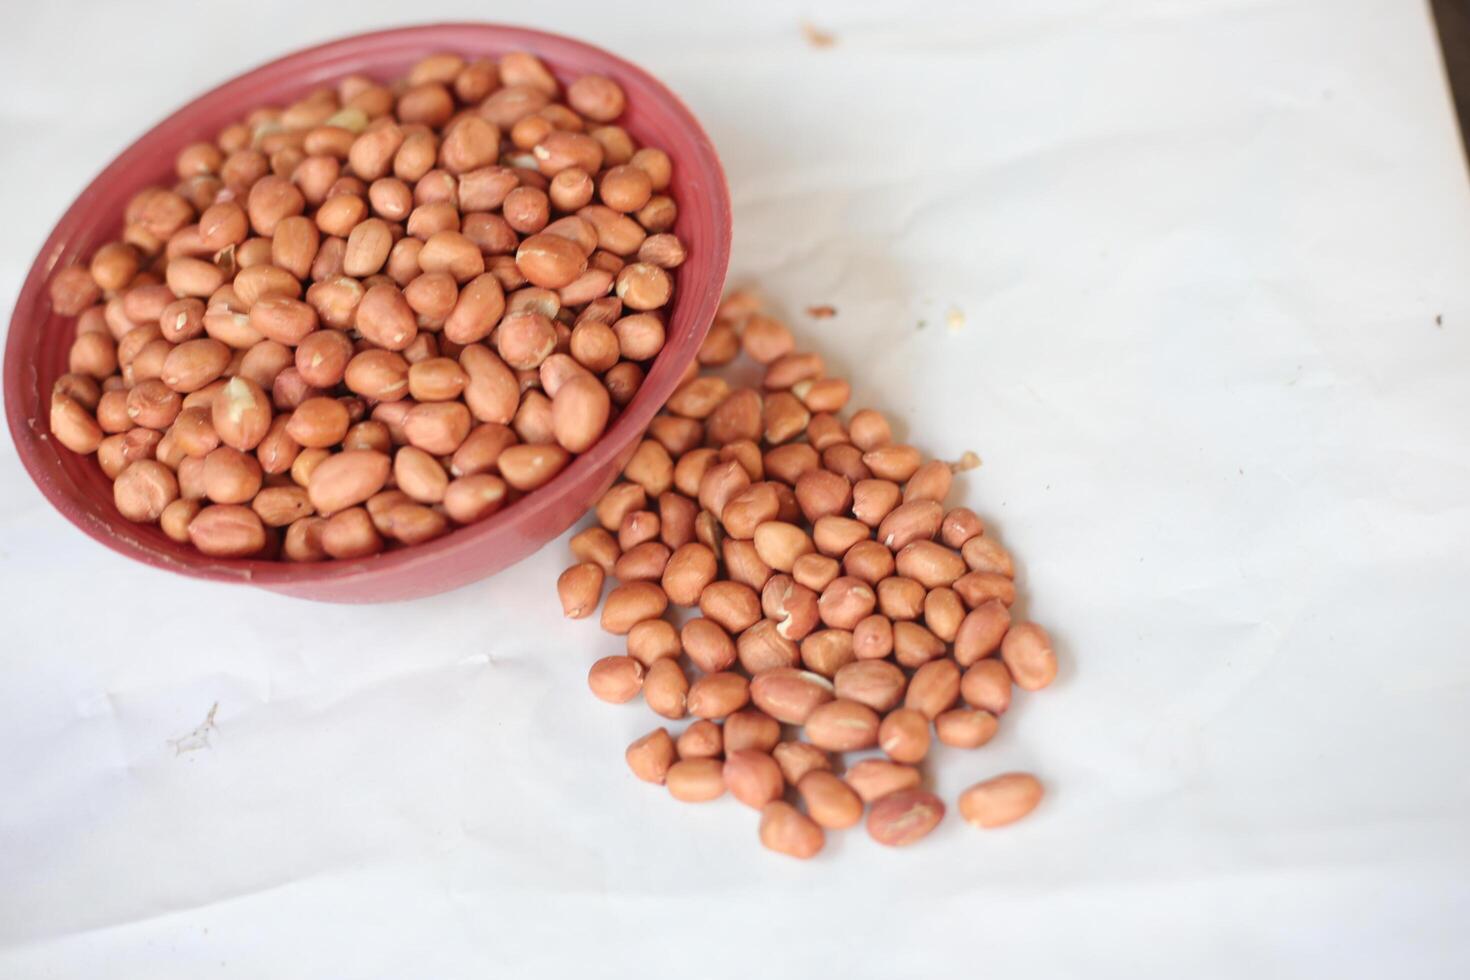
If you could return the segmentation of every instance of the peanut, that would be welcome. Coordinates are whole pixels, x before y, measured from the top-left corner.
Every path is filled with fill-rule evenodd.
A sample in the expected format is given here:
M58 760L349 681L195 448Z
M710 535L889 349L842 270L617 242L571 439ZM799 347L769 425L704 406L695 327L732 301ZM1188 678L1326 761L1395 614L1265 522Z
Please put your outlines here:
M778 667L756 673L750 683L749 692L752 702L766 714L781 722L804 725L818 707L831 701L835 696L832 682L817 674L789 667Z
M826 770L815 769L804 774L797 784L797 790L812 820L820 826L829 829L843 829L854 826L862 819L863 802L856 792L843 780Z
M749 627L761 618L761 604L758 594L751 587L735 582L722 582L716 581L706 586L700 595L699 608L704 615L718 623L731 633L737 633Z
M370 450L349 450L331 456L316 466L307 487L311 503L318 513L328 516L365 501L382 488L388 477L391 465L390 459L386 454Z
M686 622L679 632L681 646L692 662L703 671L710 673L725 670L735 663L737 656L736 647L730 636L720 625L709 619L697 617Z
M188 525L189 538L195 548L208 556L222 558L242 558L251 556L264 548L267 540L264 527L259 517L250 508L239 505L213 505L202 508Z
M561 598L564 615L568 618L578 619L590 616L595 610L600 600L605 573L599 565L588 562L569 567L558 579L558 591Z
M619 585L610 592L604 605L601 622L604 631L625 636L636 623L661 616L667 608L668 600L661 588L656 584L648 582L633 582Z
M974 572L990 572L1009 577L1014 576L1014 569L1011 557L1002 547L991 538L984 536L983 530L964 542L961 548L963 559L970 570Z
M887 657L893 650L894 643L893 622L879 612L862 619L853 629L853 643L854 655L857 660L880 660Z
M772 753L778 764L787 783L791 785L798 785L803 777L812 771L831 771L831 760L827 753L806 742L796 742L784 741L777 744Z
M681 651L680 639L677 629L669 622L659 619L637 622L629 631L626 638L627 652L647 667L651 667L658 660L678 657Z
M155 460L142 459L131 463L120 473L114 483L114 501L119 512L129 520L142 523L152 523L158 521L167 506L177 499L179 492L178 482L172 470Z
M680 759L712 759L720 757L723 751L721 727L709 720L699 719L690 724L675 742ZM722 774L720 780L721 791L723 791L723 779Z
M831 751L852 751L876 745L880 720L872 709L855 701L839 699L820 704L811 711L805 723L807 737L815 746Z
M1048 686L1055 678L1058 670L1057 659L1046 631L1036 623L1023 622L1011 625L1001 644L1001 658L1017 685L1025 690L1036 691Z
M760 809L780 796L784 788L784 781L779 767L771 756L765 752L753 749L735 749L730 746L728 720L725 741L726 751L722 774L727 788L733 797L751 808Z
M772 619L762 619L741 633L736 641L737 657L742 667L754 676L762 671L778 667L793 667L800 662L799 647L795 642L780 635L777 625Z
M964 701L970 706L987 711L997 716L1004 714L1010 705L1011 697L1012 678L1005 664L998 659L983 659L970 666L961 677L960 694Z
M879 843L889 846L907 846L928 835L944 817L945 804L934 794L919 789L907 789L890 794L874 803L868 814L867 827L870 836Z
M717 573L717 562L714 555L708 547L695 541L679 546L671 555L662 575L662 585L670 601L679 606L694 606L705 588L713 581Z
M879 758L863 759L849 767L843 778L865 803L871 803L896 792L918 788L921 781L920 771L914 766Z
M876 659L872 660L857 660L842 667L836 671L832 683L836 696L866 705L875 711L887 713L897 707L903 698L908 680L900 669L886 660Z
M643 687L644 700L654 712L664 717L678 720L687 714L687 697L690 685L688 679L675 659L671 657L661 657L647 664ZM643 663L643 659L634 657L639 663Z
M636 777L646 782L661 785L665 783L668 774L676 759L674 741L665 728L658 728L636 740L626 748L625 757L627 764Z
M1009 577L993 572L977 572L971 571L955 580L953 584L953 589L966 605L973 608L992 600L997 600L1008 607L1014 603L1016 595L1015 584Z
M925 597L923 607L923 617L925 625L938 637L948 643L954 643L967 612L964 604L957 593L952 589L941 587L929 591Z
M961 556L939 544L928 540L917 540L903 547L896 555L896 567L899 575L914 579L926 588L950 586L968 570Z
M927 755L930 744L929 718L922 712L908 707L888 713L881 722L878 737L879 746L895 762L909 764L919 763Z
M703 719L721 719L745 706L749 699L748 682L742 675L726 671L706 674L692 684L687 699L687 706L690 714Z
M980 709L956 708L941 713L935 720L935 733L939 741L952 747L970 749L978 748L988 742L998 730L998 720L991 712Z
M625 703L638 695L642 688L645 668L636 660L627 656L610 656L602 658L593 664L588 676L589 687L595 696L610 703Z
M808 859L820 852L825 842L825 837L821 828L812 818L802 814L788 803L775 799L762 808L759 832L761 843L768 849L800 859Z
M770 754L781 739L781 726L776 720L756 709L747 708L733 713L725 719L723 735L726 756L739 750L748 749Z
M894 623L894 658L902 667L917 668L943 655L945 648L944 642L926 628L916 623L902 621Z
M918 667L910 680L904 703L906 708L918 710L926 719L931 720L952 706L959 697L961 678L960 669L952 659L942 658L927 662Z
M665 775L665 782L672 797L683 802L705 802L722 796L726 789L722 762L712 758L682 758L669 767Z
M1033 775L1021 773L1008 773L973 785L960 795L958 806L962 819L974 826L986 829L999 827L1015 822L1030 813L1040 802L1043 792L1042 784Z

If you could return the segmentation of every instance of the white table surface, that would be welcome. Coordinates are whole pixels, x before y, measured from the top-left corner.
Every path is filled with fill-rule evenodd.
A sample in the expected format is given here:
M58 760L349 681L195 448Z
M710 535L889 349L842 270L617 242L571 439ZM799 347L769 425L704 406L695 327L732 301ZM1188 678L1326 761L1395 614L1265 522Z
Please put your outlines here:
M618 642L558 615L551 583L566 559L560 543L499 578L424 602L374 608L331 607L172 577L103 551L48 509L6 445L0 453L0 976L7 978L798 977L1462 977L1470 975L1470 560L1470 299L1470 194L1427 9L1407 0L1082 0L931 5L923 17L880 3L618 4L542 4L533 15L471 3L59 2L11 10L0 43L0 306L8 309L35 250L72 196L122 145L192 93L302 44L410 19L507 18L578 34L641 62L686 97L723 151L737 208L735 280L756 279L857 389L936 456L977 450L986 464L957 485L1018 557L1026 612L1053 629L1064 663L1054 689L1022 699L984 751L938 753L934 781L948 799L977 778L1018 767L1040 774L1051 792L1027 823L983 834L952 818L919 847L887 852L858 831L835 837L819 862L800 865L757 848L754 815L733 802L683 807L626 774L622 746L654 723L646 708L598 704L585 690L585 667ZM803 43L799 16L839 36L827 51ZM186 737L218 705L207 746ZM840 315L817 323L799 311L828 301Z

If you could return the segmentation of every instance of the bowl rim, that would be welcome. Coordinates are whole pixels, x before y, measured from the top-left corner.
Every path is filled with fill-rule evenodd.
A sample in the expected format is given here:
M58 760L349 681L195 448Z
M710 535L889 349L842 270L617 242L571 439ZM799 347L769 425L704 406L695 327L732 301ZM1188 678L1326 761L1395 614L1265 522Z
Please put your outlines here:
M361 579L404 573L469 552L510 526L532 524L562 498L558 490L575 484L582 475L632 451L642 433L676 387L712 323L728 271L732 237L731 203L724 168L709 136L683 100L652 74L614 53L569 36L531 28L487 22L447 21L396 27L350 35L291 51L223 81L175 108L116 154L73 200L47 236L25 276L10 318L3 369L7 426L21 462L44 498L74 526L111 550L148 565L196 578L274 587L322 582L339 587ZM688 346L686 363L675 365L662 354L648 367L644 382L614 423L590 450L579 455L549 482L486 519L428 542L363 558L302 563L262 559L219 559L195 553L185 561L124 534L81 507L67 489L54 483L41 463L49 440L44 421L47 395L34 377L28 388L16 382L37 370L34 364L24 363L21 338L63 252L91 204L153 137L168 129L180 115L223 97L247 99L250 88L267 83L282 69L307 61L316 67L302 76L303 86L341 76L342 70L323 71L322 62L368 53L423 36L439 36L446 31L496 36L501 42L540 54L556 72L559 59L555 53L577 50L599 69L613 69L620 77L633 79L657 96L695 145L694 159L680 161L680 167L695 167L705 191L717 196L713 209L717 219L708 236L716 274L698 285L697 303L681 319L695 322L696 340ZM26 404L33 389L36 405ZM686 281L680 291L697 288Z

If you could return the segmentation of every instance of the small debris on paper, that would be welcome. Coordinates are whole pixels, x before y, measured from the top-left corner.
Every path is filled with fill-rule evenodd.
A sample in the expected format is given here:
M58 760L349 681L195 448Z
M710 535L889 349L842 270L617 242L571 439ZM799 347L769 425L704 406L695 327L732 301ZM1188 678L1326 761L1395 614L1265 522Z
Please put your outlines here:
M204 721L190 732L181 737L168 739L168 743L174 748L176 756L202 749L210 748L210 733L217 730L215 719L219 704L215 702L210 709Z
M974 451L967 451L962 454L959 460L950 463L951 470L956 473L964 472L975 469L981 466L981 459Z
M814 48L821 49L833 47L837 40L834 34L820 29L809 22L803 21L801 25L802 34L808 45Z

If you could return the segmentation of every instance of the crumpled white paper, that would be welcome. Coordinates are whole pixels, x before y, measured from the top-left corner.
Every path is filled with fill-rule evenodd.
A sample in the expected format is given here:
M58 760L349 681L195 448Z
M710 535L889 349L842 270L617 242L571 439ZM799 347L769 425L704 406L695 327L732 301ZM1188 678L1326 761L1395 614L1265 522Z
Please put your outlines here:
M71 197L124 143L194 92L299 45L407 19L518 18L594 40L643 64L686 97L723 152L736 203L736 281L759 281L806 338L911 440L942 458L974 449L985 462L956 485L1019 558L1024 613L1051 627L1064 661L1054 689L1018 700L993 744L974 754L939 750L932 769L942 796L1010 768L1038 772L1050 794L1025 824L984 834L952 818L910 851L884 851L858 831L834 836L821 860L802 866L757 847L754 814L734 803L682 806L624 772L622 747L656 721L642 707L598 704L585 692L585 667L618 642L558 615L551 585L566 556L554 545L512 572L450 595L402 606L339 608L173 578L102 551L49 510L9 452L0 453L0 648L0 977L931 977L935 976L1456 977L1470 973L1470 845L1469 470L1470 196L1427 9L1383 0L1076 0L906 6L891 3L591 5L494 10L471 4L159 3L32 4L0 39L1 299L12 300L34 251ZM825 50L803 40L801 18L837 37ZM803 316L816 303L838 307L832 320Z

